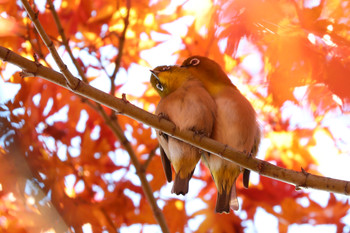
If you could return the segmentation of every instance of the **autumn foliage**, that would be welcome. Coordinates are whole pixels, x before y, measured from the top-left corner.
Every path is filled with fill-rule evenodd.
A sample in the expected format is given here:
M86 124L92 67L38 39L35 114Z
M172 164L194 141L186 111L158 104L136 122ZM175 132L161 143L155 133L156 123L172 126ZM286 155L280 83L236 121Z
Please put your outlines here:
M73 75L119 98L126 91L128 101L153 113L159 98L148 82L150 68L172 57L179 64L190 55L203 55L216 60L230 76L231 80L252 103L258 114L264 137L258 157L282 167L300 171L301 167L310 173L324 175L319 168L326 166L318 158L325 147L334 153L326 155L335 160L341 156L349 156L350 140L343 135L349 135L350 73L350 3L346 1L254 0L210 1L179 1L123 0L107 0L53 1L49 0L46 5L37 5L30 1L42 25ZM350 232L349 201L342 195L327 194L325 203L319 203L312 192L296 191L294 186L264 177L255 178L248 189L243 189L241 176L238 182L238 193L242 207L240 211L226 215L215 214L216 188L208 170L201 163L197 168L187 197L172 195L163 173L157 142L152 128L108 109L45 80L31 77L21 78L19 70L1 60L1 90L19 90L13 99L0 100L0 232L61 232L69 229L73 232L94 232L145 231L159 231L157 215L144 191L133 161L128 157L132 149L150 185L155 200L170 232L241 232L252 228L258 212L263 210L277 219L279 232L287 232L291 224L332 225L339 232ZM2 0L0 7L0 45L43 65L57 69L46 47L19 1ZM115 121L126 137L117 137L108 121ZM343 170L344 176L338 178L350 180L349 170ZM5 98L8 93L2 92L0 98ZM125 145L132 145L127 151Z

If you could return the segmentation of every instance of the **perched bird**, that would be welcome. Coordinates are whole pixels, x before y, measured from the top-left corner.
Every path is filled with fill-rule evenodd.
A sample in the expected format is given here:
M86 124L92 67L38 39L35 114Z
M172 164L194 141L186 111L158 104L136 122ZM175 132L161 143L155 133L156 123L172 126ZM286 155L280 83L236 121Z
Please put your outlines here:
M200 56L192 56L185 60L181 66L182 69L187 70L195 77L201 80L207 90L214 99L217 107L216 118L213 131L211 138L247 154L247 156L256 156L260 140L260 131L255 111L250 103L231 82L229 78L221 68L219 64L208 58ZM236 179L243 170L243 182L245 187L248 188L250 170L243 169L236 164L232 162L223 159L213 154L203 154L202 159L204 163L208 166L218 191L217 195L216 210L219 213L230 213L230 206L234 211L239 209L236 191Z
M210 136L213 128L216 112L216 106L213 99L206 90L200 80L193 78L190 72L177 66L159 66L152 70L150 81L153 87L160 95L161 99L156 109L156 114L171 121L181 130L192 130L201 135ZM160 146L161 157L163 166L168 182L172 182L172 176L171 163L175 172L175 178L172 190L172 193L185 195L188 191L189 181L193 174L195 167L199 160L202 152L198 148L171 137L166 134L156 130L158 139Z

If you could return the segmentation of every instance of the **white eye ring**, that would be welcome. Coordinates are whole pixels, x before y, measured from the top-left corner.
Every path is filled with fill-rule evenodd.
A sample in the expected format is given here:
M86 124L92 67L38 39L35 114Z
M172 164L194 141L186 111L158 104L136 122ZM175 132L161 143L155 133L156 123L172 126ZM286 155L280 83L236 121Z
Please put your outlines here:
M161 83L159 81L156 85L156 88L160 90L160 91L164 91L162 90L164 89Z
M201 61L197 58L192 58L194 59L190 59L192 60L188 63L193 66L197 66L200 62Z
M163 68L162 66L162 71L166 71L170 69L170 66L164 66Z

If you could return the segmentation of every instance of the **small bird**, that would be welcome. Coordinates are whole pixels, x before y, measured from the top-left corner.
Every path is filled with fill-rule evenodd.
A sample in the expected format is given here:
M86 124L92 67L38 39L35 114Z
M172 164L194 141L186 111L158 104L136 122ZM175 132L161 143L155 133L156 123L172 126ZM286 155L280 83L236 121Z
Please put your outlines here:
M162 118L165 118L171 121L181 130L191 130L201 135L210 136L212 132L216 114L216 106L213 99L206 90L200 80L193 77L190 72L177 66L159 66L152 70L150 81L153 87L160 95L161 99L156 109L156 114ZM175 178L172 190L172 193L185 195L188 191L189 181L193 174L195 167L201 156L202 151L193 146L171 137L164 133L156 130L157 136L160 146L160 150L161 158L166 177L168 182L172 182L172 176L171 163L175 172Z
M202 81L206 89L214 99L216 104L217 109L213 132L211 138L247 154L247 156L256 156L260 140L260 130L255 111L250 103L231 82L218 63L208 58L200 56L193 56L186 59L181 66L182 69L187 70L195 77ZM203 154L202 159L209 169L218 190L216 206L216 212L221 213L229 213L230 209L239 210L239 205L236 192L236 179L243 170L243 184L247 189L249 181L250 170L243 169L236 164L232 162L223 159L213 154Z

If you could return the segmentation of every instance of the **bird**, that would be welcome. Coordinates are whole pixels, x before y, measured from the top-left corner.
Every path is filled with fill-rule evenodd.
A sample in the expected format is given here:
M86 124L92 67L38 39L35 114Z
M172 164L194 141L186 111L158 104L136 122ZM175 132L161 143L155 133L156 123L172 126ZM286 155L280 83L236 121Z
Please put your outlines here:
M159 66L151 71L150 83L160 96L161 98L156 108L155 114L172 122L181 130L192 130L196 134L209 137L213 129L216 113L216 106L214 100L206 90L200 80L192 77L191 73L177 66ZM160 153L163 167L168 182L172 182L172 175L171 164L175 172L175 177L171 193L180 194L184 195L188 193L189 181L193 174L195 168L201 157L203 151L193 146L172 137L160 131L156 130L156 134L160 145Z
M257 118L256 113L250 102L246 98L231 81L217 62L206 57L200 56L192 56L183 61L181 68L190 72L196 78L201 80L206 89L216 102L216 115L213 132L211 138L244 153L248 156L256 156L260 142L261 133ZM236 179L243 171L243 186L248 189L249 182L250 170L242 168L235 163L223 159L216 155L207 153L202 155L202 162L209 168L217 189L217 198L215 210L218 213L229 213L230 209L235 210L239 209L236 190Z

